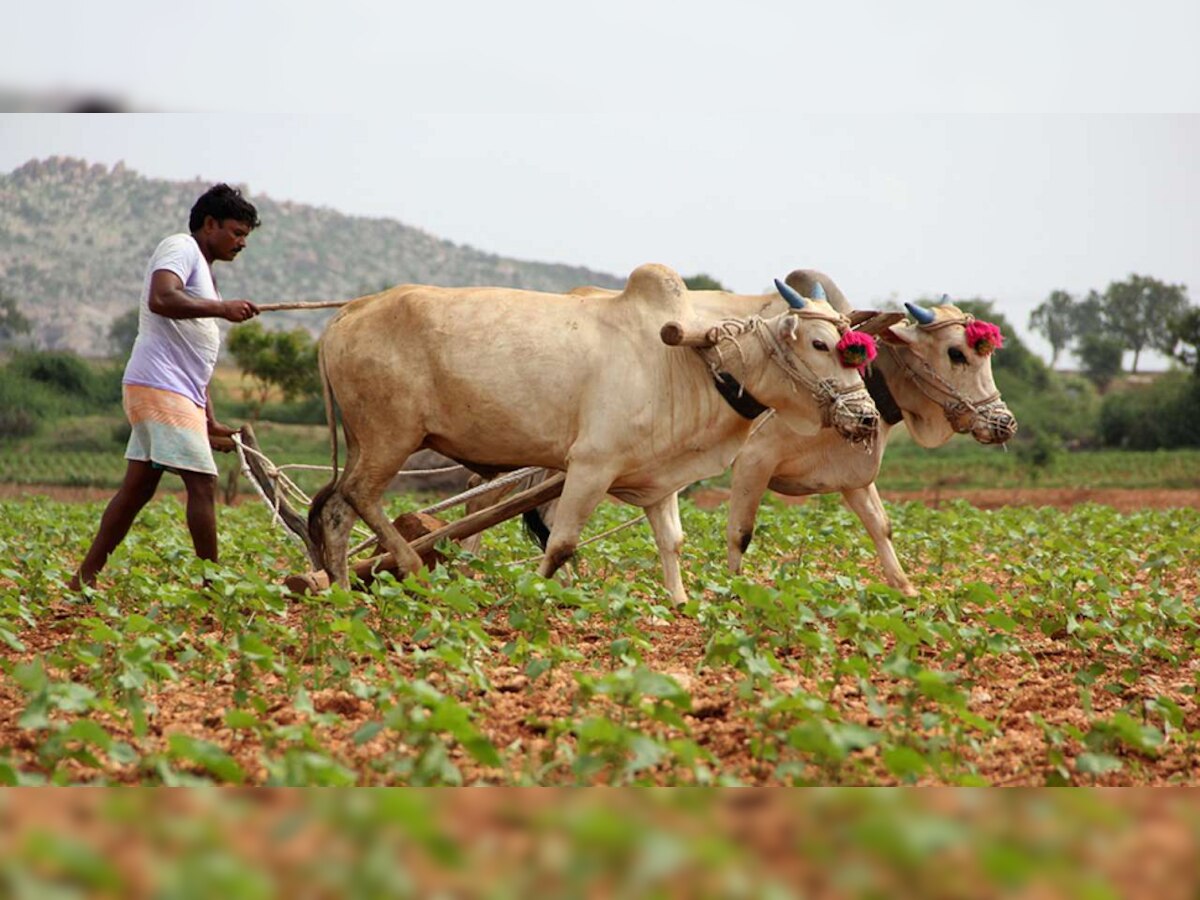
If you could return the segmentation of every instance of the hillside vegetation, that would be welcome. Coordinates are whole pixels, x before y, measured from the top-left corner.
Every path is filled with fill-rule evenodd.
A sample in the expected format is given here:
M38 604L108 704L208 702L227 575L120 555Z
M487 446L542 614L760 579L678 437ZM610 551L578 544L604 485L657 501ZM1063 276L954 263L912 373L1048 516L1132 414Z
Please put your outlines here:
M0 178L0 287L32 322L34 344L47 349L67 349L87 355L109 354L108 330L114 320L137 302L148 257L162 236L186 230L188 210L210 183L198 180L178 182L147 178L118 163L115 167L58 157L31 161ZM253 237L249 253L218 272L223 295L263 300L352 298L391 285L409 282L445 285L485 284L562 291L581 284L620 287L624 279L580 267L508 259L439 238L394 220L347 216L333 210L273 199L241 186L258 208L263 226ZM278 313L270 324L318 329L329 314Z

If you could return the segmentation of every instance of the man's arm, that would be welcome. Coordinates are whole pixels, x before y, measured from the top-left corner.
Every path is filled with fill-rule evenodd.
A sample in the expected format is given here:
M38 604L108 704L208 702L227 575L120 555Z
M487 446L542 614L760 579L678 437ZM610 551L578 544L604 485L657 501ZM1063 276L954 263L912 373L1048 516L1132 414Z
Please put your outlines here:
M154 313L173 319L222 318L236 323L245 321L259 314L258 308L248 300L234 300L228 301L212 300L195 297L187 293L179 276L172 271L160 269L152 273L149 297L149 309Z
M206 391L206 414L208 434L210 445L213 449L222 452L230 452L235 448L231 439L232 435L239 433L239 429L233 429L216 421L210 392Z

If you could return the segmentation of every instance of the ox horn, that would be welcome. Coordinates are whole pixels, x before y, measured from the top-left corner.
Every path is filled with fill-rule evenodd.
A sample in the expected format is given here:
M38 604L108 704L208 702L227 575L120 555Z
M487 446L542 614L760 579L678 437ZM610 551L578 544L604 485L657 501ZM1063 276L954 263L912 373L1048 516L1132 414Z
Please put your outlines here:
M908 311L920 325L929 325L933 323L936 317L934 313L918 306L910 302L906 301L904 305Z
M806 300L795 290L790 286L776 278L774 282L777 289L780 294L790 307L797 310L802 309L806 306Z
M811 299L818 300L826 300L827 296L825 290L820 282L815 282L813 288Z

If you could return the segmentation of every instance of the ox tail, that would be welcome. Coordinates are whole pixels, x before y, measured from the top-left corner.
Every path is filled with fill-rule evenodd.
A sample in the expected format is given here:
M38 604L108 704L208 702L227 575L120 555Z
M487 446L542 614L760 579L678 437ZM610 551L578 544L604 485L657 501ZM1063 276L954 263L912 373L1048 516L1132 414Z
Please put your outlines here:
M550 535L550 531L541 513L541 508L535 508L522 514L522 519L525 531L540 547L544 552L547 547Z
M324 562L325 556L324 528L320 526L320 515L325 504L333 492L339 476L338 447L338 439L334 397L326 368L324 350L318 346L318 366L321 378L327 425L330 437L332 477L330 481L320 489L313 499L308 513L308 529L310 538L319 558Z

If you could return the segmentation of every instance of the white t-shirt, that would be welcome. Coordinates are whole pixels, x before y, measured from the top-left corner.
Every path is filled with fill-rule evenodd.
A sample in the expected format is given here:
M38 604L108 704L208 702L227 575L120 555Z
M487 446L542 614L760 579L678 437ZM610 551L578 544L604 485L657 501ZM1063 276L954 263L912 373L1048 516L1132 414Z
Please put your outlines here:
M214 318L174 319L152 312L149 307L150 286L153 272L165 269L179 276L187 293L201 299L222 300L213 280L210 268L191 234L182 233L165 238L156 249L147 268L139 312L138 334L122 382L174 391L187 397L200 407L206 406L207 388L217 361L221 332Z

